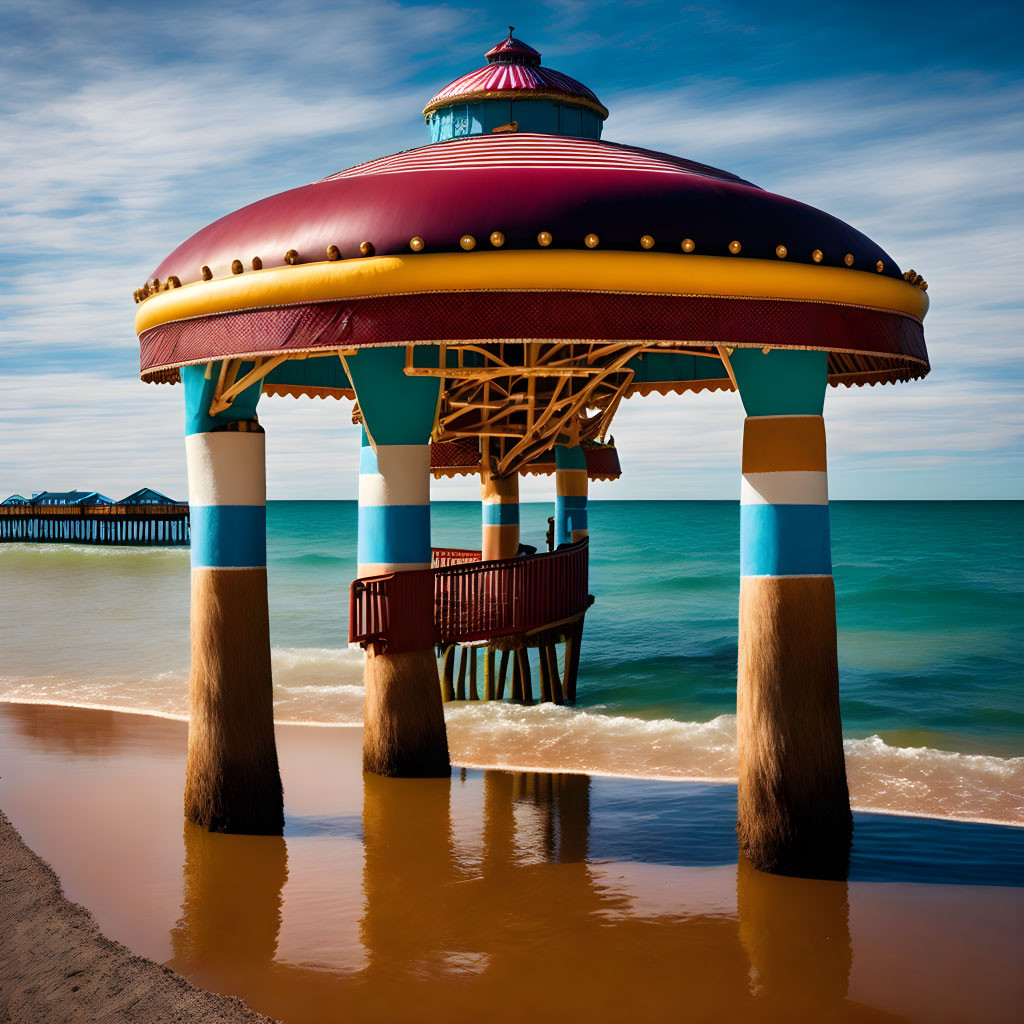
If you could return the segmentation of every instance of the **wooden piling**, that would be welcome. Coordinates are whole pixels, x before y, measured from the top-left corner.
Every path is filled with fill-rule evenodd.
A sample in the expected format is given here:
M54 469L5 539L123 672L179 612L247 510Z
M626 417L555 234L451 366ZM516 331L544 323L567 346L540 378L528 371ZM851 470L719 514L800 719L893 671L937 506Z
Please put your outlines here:
M522 695L521 699L525 702L529 703L533 703L533 695L531 669L528 648L522 647L517 650L516 656L520 671Z
M490 701L494 699L495 693L494 679L495 669L495 652L493 647L489 645L485 648L484 677L484 699Z
M546 645L538 645L538 664L540 695L540 702L550 702L553 700L549 669L549 664L546 655Z
M553 703L560 705L564 704L563 691L557 661L557 652L555 643L544 645L544 653L548 666L549 682Z
M467 657L467 649L463 646L460 650L460 659L456 691L456 700L466 700L466 679Z
M455 697L453 681L455 645L450 643L445 649L443 655L442 688L442 699L446 702L453 701Z
M584 619L580 617L572 626L566 640L565 651L565 677L564 694L566 701L571 703L576 701L578 671Z
M474 647L468 647L469 667L469 700L474 701L479 700L479 696L477 684L477 649Z

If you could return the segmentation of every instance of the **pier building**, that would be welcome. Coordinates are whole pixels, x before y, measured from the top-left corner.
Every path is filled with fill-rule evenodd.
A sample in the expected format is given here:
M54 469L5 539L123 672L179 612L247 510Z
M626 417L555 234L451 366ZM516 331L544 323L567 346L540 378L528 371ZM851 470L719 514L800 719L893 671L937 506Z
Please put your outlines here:
M483 695L499 696L505 660L519 667L508 693L530 699L529 645L540 650L541 697L571 700L588 602L590 444L606 439L622 400L716 390L745 418L740 467L741 535L738 674L739 840L752 863L763 869L808 871L848 845L851 823L841 737L823 408L827 388L908 382L930 371L922 324L928 305L925 282L868 237L834 217L695 160L602 139L607 109L587 86L543 65L541 54L511 34L486 53L486 63L441 89L423 108L429 144L351 167L247 206L198 231L158 265L135 295L143 381L183 386L193 538L191 723L186 788L186 814L209 829L279 831L284 820L273 732L266 580L264 435L256 410L266 395L349 399L360 448L358 565L350 599L350 639L366 647L365 769L398 777L449 772L442 699L473 694L473 660L456 674L454 647L483 643L499 656L497 675L485 656ZM480 476L481 540L456 553L431 550L430 478L462 465ZM554 550L529 553L519 546L518 480L540 463L553 469ZM549 652L568 642L561 664Z
M0 503L0 541L38 541L109 545L144 545L177 546L189 544L189 504L176 501L150 488L143 488L117 502L95 491L35 492L29 500L15 493Z

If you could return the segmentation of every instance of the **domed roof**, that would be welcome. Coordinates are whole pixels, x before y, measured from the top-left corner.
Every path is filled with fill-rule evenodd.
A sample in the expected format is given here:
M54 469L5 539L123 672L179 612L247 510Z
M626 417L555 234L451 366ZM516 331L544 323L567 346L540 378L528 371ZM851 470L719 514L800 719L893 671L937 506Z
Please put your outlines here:
M830 383L861 384L911 379L929 372L922 320L929 306L924 283L912 270L903 275L893 258L871 239L830 214L765 190L734 174L665 153L578 136L512 131L459 137L376 159L254 203L206 226L173 251L136 294L142 375L145 380L175 380L179 367L219 360L283 359L265 380L271 393L337 395L347 387L338 353L376 345L628 344L643 352L624 394L731 388L721 356L735 347L817 350L828 353ZM488 54L489 64L474 75L540 75L539 54L510 35Z
M541 66L541 53L512 36L511 31L509 36L490 49L486 55L488 64L456 79L437 93L425 107L423 113L425 118L438 109L456 102L470 102L483 99L547 99L591 109L603 119L608 116L608 111L589 88L566 74Z

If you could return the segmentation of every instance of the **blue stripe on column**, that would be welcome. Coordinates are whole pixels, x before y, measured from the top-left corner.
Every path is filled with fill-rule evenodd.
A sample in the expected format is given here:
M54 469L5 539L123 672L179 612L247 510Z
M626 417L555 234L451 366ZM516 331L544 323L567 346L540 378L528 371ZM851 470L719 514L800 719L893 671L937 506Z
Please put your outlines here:
M518 503L490 503L482 505L482 525L507 525L518 524L520 520Z
M832 571L830 549L828 505L741 505L741 574L745 576L830 575Z
M240 506L236 505L204 506L197 505L191 507L191 567L232 568L265 567L266 563L266 506Z
M556 495L556 506L564 509L568 511L579 510L586 511L588 500L587 496L578 496Z
M358 563L363 564L402 563L431 563L430 534L430 505L395 505L390 506L361 506L358 511Z
M587 530L587 498L582 496L569 496L557 495L555 501L555 540L556 546L565 543L572 543L572 530Z

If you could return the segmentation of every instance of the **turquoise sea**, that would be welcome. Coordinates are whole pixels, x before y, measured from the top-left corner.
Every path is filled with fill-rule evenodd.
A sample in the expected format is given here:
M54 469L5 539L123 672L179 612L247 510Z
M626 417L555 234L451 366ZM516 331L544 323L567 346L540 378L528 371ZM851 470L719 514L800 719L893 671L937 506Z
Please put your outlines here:
M837 590L841 695L853 803L863 809L1024 823L1024 502L836 502L831 505L834 570ZM734 502L598 502L591 503L591 591L597 600L587 618L577 707L454 704L446 709L453 752L466 765L591 771L600 774L668 778L729 779L735 771L735 667L739 506ZM98 705L177 716L187 713L188 555L180 550L8 545L0 548L0 699ZM361 713L361 653L347 648L347 591L355 569L355 502L271 502L268 507L268 561L277 712L279 720L358 725ZM436 502L432 510L434 546L478 547L480 514L477 503ZM524 504L522 541L542 546L549 504Z

